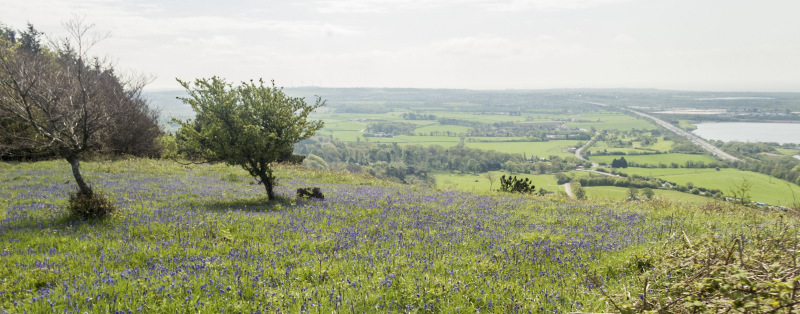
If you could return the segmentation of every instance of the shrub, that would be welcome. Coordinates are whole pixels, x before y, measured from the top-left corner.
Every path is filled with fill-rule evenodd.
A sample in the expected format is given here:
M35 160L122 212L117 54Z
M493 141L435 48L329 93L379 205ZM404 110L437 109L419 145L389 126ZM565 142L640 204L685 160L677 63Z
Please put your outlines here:
M532 182L527 178L518 180L516 176L512 177L510 175L507 179L505 175L500 178L501 186L500 190L505 192L516 193L532 193L535 191L535 187Z
M631 292L607 296L615 310L622 313L640 313L647 311L654 313L796 313L799 304L797 292L800 287L800 268L796 267L796 254L787 254L788 248L796 248L800 243L794 235L797 230L790 225L782 223L731 236L705 235L691 239L684 232L681 238L684 245L671 247L665 252L658 252L653 262L646 265L642 285L634 289L643 292L637 297L631 297ZM714 211L729 210L728 205L719 204L707 207Z
M68 209L71 215L76 218L87 219L101 219L107 217L116 210L115 206L101 194L90 191L87 193L82 193L78 191L74 193L71 193L69 198Z

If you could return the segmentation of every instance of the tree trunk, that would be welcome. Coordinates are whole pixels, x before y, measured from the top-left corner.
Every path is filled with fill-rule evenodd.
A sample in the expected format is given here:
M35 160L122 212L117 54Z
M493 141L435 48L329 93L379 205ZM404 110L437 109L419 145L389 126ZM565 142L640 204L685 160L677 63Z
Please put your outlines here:
M88 195L92 194L92 190L85 182L81 174L80 169L80 156L76 155L71 155L66 158L70 164L72 168L73 175L77 184L79 188L79 193L84 195Z
M275 198L273 188L275 179L271 172L269 173L265 173L259 174L259 176L266 190L268 196L268 200L273 201Z

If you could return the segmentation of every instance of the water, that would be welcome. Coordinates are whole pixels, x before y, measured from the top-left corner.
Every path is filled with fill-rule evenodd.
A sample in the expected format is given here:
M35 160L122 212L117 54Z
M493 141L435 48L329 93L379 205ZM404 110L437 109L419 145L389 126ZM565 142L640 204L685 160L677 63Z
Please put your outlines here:
M727 122L725 123L704 123L696 124L697 128L693 133L705 139L721 140L727 142L731 141L750 142L776 142L780 144L789 143L795 143L800 144L800 123L759 123Z

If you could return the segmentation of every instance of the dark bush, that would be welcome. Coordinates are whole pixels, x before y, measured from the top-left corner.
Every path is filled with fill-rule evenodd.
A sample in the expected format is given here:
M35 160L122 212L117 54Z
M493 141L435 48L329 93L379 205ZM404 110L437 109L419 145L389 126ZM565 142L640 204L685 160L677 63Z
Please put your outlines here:
M500 190L505 192L516 193L532 193L535 191L535 187L532 182L527 178L518 180L516 176L512 177L510 175L507 179L505 175L500 178L501 186Z
M321 191L321 189L317 187L312 187L314 188L301 188L297 189L297 198L315 198L320 200L324 200L324 195Z
M87 219L101 219L107 217L116 210L115 206L101 194L90 191L87 193L82 193L79 191L70 194L68 208L71 215L76 218Z
M289 153L279 157L277 161L280 163L286 163L296 165L301 165L307 156L303 155L298 155Z

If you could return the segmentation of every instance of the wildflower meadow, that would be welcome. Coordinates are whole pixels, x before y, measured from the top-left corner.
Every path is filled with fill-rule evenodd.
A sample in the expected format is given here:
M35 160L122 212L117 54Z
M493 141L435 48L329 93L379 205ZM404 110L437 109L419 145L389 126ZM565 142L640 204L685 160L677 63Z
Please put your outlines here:
M0 312L19 313L300 313L418 312L423 313L555 313L605 311L636 307L646 296L666 301L668 286L646 283L645 274L663 264L657 255L701 237L724 238L791 221L788 217L763 213L710 211L684 207L664 201L597 204L572 201L565 198L487 192L478 194L401 185L349 173L317 172L289 166L278 167L277 201L268 201L263 189L241 169L220 165L181 165L174 162L138 159L84 163L86 179L119 208L108 220L87 221L70 218L65 210L68 194L76 189L67 164L59 161L0 165ZM296 188L320 186L326 199L295 199Z

